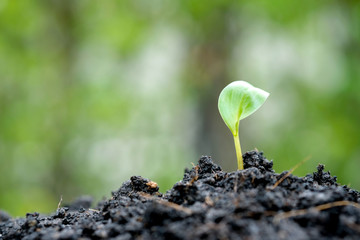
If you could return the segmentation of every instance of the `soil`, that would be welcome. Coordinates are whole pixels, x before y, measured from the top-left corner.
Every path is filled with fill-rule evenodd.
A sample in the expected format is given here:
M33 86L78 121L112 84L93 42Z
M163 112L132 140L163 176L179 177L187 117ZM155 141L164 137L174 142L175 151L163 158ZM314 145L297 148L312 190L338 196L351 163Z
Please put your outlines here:
M360 192L336 183L336 177L332 177L329 172L325 172L323 164L317 167L317 171L304 177L297 177L285 172L278 174L272 169L273 163L265 158L261 152L252 151L244 154L244 170L226 173L207 156L202 157L195 167L185 170L183 180L175 184L172 189L163 194L159 192L156 183L139 176L134 176L123 184L119 190L112 192L112 197L99 203L94 209L90 209L91 201L88 197L81 198L69 206L58 208L56 212L47 217L36 213L28 213L25 218L14 219L0 211L0 239L115 239L119 240L138 239L328 239L360 239Z

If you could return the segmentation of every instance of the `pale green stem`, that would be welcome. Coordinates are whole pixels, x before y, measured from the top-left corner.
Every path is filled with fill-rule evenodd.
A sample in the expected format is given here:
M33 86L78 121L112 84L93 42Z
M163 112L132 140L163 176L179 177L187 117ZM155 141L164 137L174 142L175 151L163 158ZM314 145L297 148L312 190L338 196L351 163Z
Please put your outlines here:
M238 170L242 170L244 169L243 166L243 161L241 149L240 143L240 139L238 135L234 135L234 139L236 152L238 165Z

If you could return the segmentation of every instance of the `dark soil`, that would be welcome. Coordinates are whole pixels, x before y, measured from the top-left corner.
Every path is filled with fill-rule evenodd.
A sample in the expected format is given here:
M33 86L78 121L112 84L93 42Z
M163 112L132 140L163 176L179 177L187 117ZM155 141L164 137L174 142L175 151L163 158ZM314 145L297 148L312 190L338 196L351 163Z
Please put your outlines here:
M336 177L332 177L329 172L324 172L324 166L319 164L317 171L302 178L290 175L283 180L277 187L273 187L276 182L285 176L286 172L277 175L272 169L273 163L264 158L263 154L255 151L244 154L244 170L226 173L208 157L202 157L196 166L190 170L186 169L183 180L175 184L166 194L160 194L156 183L138 176L133 177L122 185L120 189L112 193L111 198L98 204L95 209L89 209L91 202L88 198L81 198L68 207L61 207L51 216L42 216L37 213L26 214L26 218L12 219L4 213L0 213L0 239L116 239L120 240L133 239L360 239L360 193L345 186L341 186L336 183Z

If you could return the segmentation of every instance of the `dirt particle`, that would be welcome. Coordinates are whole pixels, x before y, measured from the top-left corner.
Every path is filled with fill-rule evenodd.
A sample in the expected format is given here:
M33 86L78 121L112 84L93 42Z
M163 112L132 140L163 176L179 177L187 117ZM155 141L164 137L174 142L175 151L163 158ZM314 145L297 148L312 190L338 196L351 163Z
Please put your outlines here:
M158 188L158 184L156 182L150 181L147 183L145 184L150 188L154 189Z

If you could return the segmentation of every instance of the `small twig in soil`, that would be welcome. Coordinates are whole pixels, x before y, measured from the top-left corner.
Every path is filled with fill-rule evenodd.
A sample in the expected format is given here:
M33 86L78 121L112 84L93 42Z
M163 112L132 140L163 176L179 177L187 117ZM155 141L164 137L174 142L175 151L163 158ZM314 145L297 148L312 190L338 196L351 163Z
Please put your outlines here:
M312 156L308 156L292 168L291 168L289 172L287 173L281 178L271 187L270 186L269 190L273 190L281 183L291 174L300 166L310 159L311 157Z
M238 188L238 175L236 175L234 182L234 192L237 192Z
M63 200L62 195L60 196L60 200L57 207L57 211L59 209Z
M161 204L172 208L176 210L184 212L189 215L192 214L192 210L188 208L182 206L175 203L169 202L162 200L156 200L157 202Z
M175 203L170 202L160 199L158 199L154 197L149 194L143 192L139 192L139 195L147 199L156 201L156 202L165 206L167 206L176 210L184 212L189 215L192 214L192 210L188 208L182 206Z
M99 212L101 211L98 210L89 208L88 210L91 211L100 213Z
M191 185L196 181L198 180L198 175L199 165L196 165L196 166L192 163L193 166L195 170L195 176L190 180L189 185Z
M253 184L255 180L256 176L252 171L251 173L251 178L252 176L251 183Z
M355 231L360 232L360 224L349 223L345 223L346 226L347 224L347 226Z
M321 211L335 207L344 206L352 206L360 209L360 204L354 202L348 201L335 201L337 202L333 202L320 205L306 209L295 210L282 213L275 215L273 220L278 223L282 220L287 218L299 216L307 214L307 213L313 211L311 210Z

